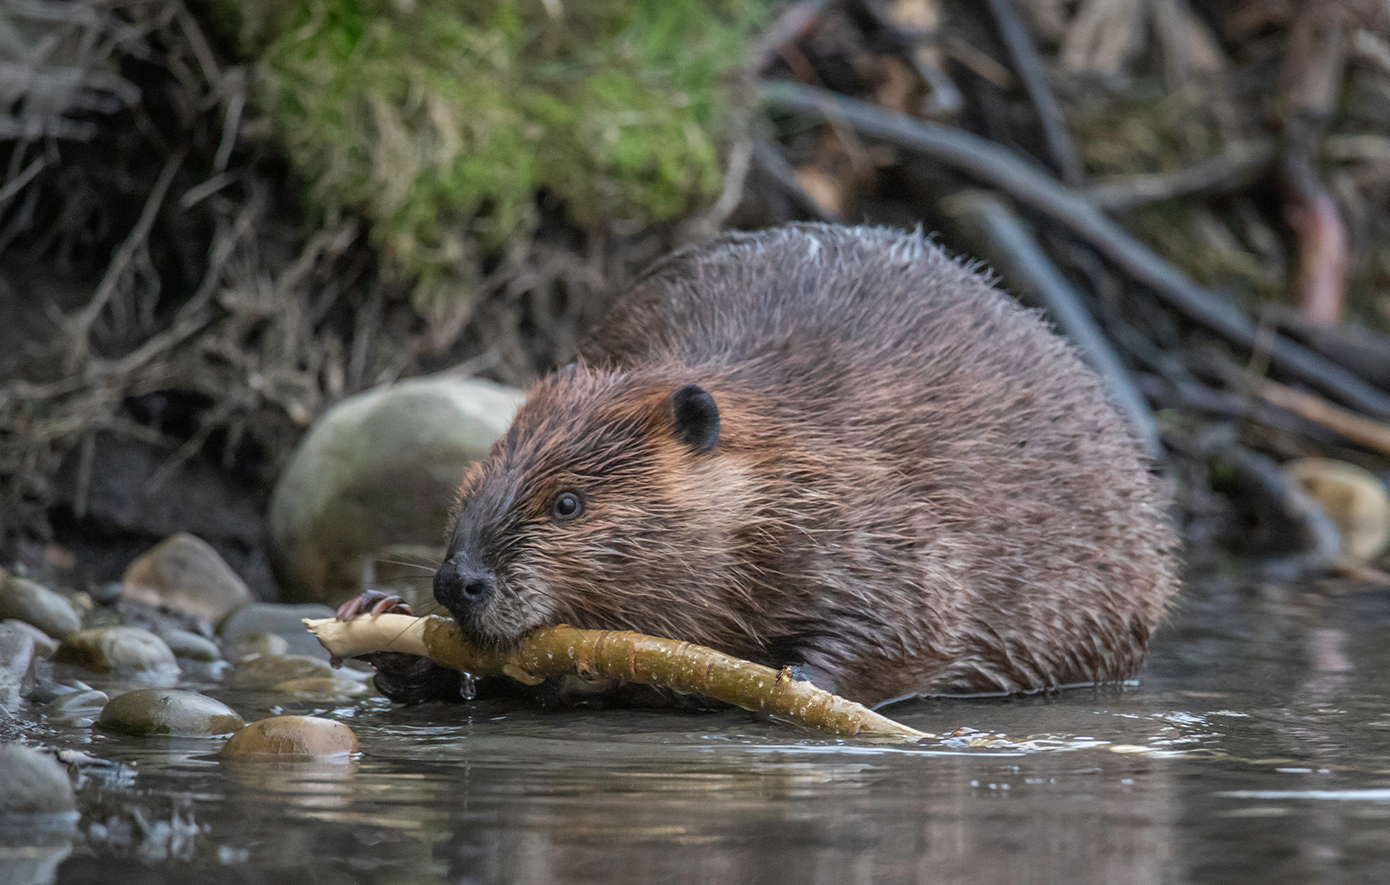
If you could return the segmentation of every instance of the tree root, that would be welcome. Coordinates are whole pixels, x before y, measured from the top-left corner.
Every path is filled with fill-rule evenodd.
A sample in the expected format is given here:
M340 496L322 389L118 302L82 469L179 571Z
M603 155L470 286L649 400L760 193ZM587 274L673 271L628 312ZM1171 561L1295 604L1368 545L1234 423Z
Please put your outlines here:
M661 687L685 694L697 694L830 734L917 740L931 736L893 721L861 705L792 678L787 668L780 671L733 657L702 646L624 631L582 630L564 625L538 628L509 650L486 648L467 643L454 620L437 616L418 618L394 613L339 621L333 618L304 620L304 624L335 657L352 657L382 651L422 655L445 667L477 675L504 675L531 686L557 675L577 675L587 680L615 680Z

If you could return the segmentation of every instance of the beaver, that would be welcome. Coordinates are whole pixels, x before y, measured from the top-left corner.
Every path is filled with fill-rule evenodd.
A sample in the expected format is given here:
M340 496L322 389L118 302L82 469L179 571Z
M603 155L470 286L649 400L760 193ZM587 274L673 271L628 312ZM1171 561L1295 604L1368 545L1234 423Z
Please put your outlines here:
M443 561L434 576L434 595L474 641L505 646L540 624L622 629L691 641L775 667L790 666L821 687L870 705L911 695L1026 692L1133 679L1155 628L1177 590L1177 541L1161 482L1097 376L1037 313L1017 306L975 266L954 259L921 234L871 227L797 224L753 233L729 233L673 253L648 269L581 348L576 362L534 384L505 436L463 479ZM370 595L345 605L344 616L399 605ZM386 692L409 698L413 691L399 679Z

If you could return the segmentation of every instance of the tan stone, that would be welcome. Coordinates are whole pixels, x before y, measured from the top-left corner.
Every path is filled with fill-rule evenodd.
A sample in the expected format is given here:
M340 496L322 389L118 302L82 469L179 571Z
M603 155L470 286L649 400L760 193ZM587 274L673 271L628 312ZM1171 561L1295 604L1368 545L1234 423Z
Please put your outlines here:
M149 604L173 609L214 621L255 600L249 588L213 548L205 541L191 534L181 532L170 536L138 558L128 567L122 581L125 598Z

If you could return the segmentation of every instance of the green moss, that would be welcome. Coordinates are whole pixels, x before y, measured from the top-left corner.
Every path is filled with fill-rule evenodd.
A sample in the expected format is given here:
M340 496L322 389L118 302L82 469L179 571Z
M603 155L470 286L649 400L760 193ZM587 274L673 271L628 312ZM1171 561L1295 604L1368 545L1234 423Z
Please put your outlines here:
M731 95L730 73L740 65L749 34L767 9L767 0L638 0L290 0L222 0L216 9L247 55L257 59L257 100L308 188L307 203L329 223L348 213L364 216L389 269L416 283L422 297L467 291L482 257L534 234L538 194L544 194L576 224L598 228L618 219L645 225L679 217L707 201L720 188L719 142Z

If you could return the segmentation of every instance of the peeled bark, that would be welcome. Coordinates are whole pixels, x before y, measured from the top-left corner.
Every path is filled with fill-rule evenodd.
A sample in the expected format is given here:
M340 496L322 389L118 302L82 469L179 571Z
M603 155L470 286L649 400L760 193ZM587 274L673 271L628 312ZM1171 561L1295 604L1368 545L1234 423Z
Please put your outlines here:
M686 694L696 694L831 734L916 740L932 736L895 722L863 706L793 678L787 668L780 671L689 643L623 631L583 630L563 625L535 629L516 645L506 650L480 647L466 641L454 620L435 616L417 618L405 615L362 616L346 622L333 619L304 620L305 625L331 654L343 658L385 651L422 655L443 666L479 676L504 675L531 686L553 676L574 674L588 680L614 680L655 686Z

